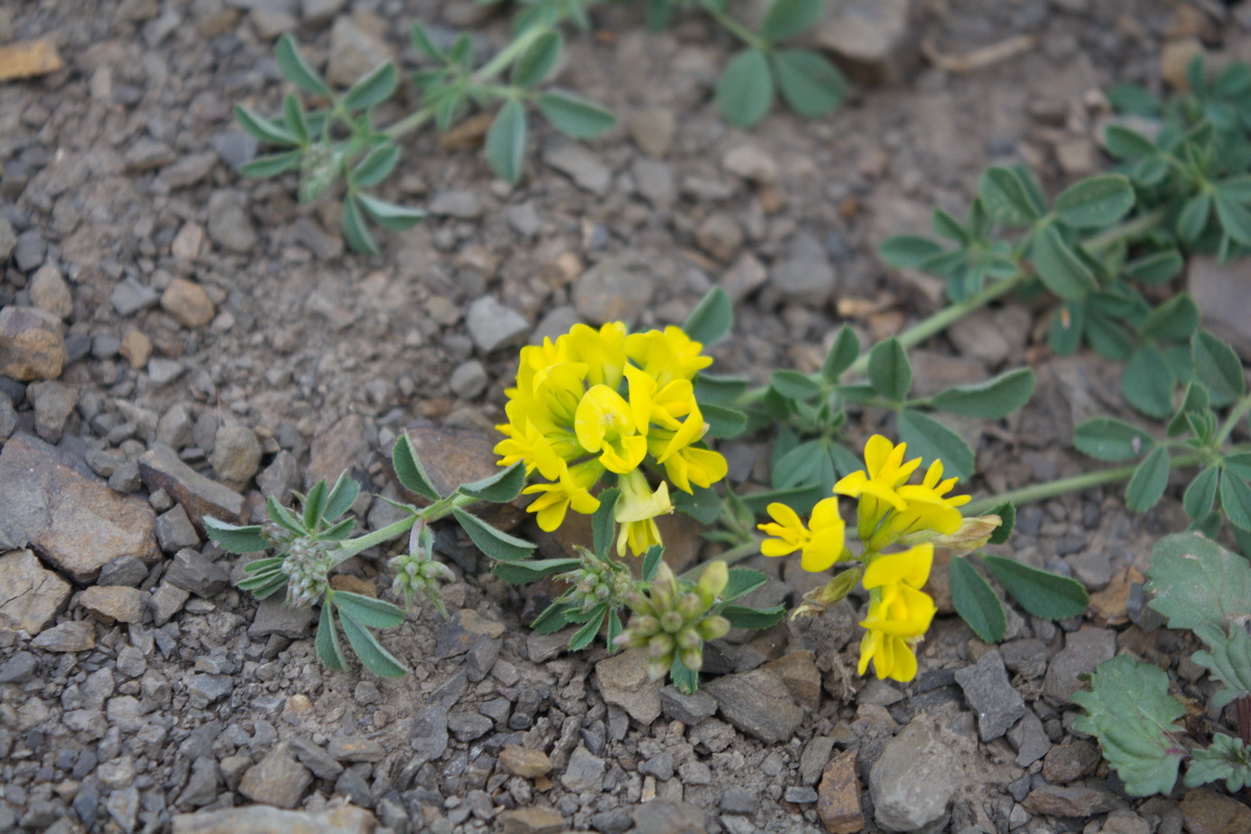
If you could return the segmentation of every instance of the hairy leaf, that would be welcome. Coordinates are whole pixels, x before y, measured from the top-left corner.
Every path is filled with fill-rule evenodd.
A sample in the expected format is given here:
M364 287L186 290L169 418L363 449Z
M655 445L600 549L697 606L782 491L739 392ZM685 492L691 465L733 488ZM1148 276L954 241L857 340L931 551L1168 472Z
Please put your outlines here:
M1171 628L1194 630L1203 625L1225 628L1228 623L1240 622L1251 616L1251 567L1245 559L1200 534L1188 532L1168 536L1160 540L1153 549L1146 590L1155 596L1148 605L1165 617Z

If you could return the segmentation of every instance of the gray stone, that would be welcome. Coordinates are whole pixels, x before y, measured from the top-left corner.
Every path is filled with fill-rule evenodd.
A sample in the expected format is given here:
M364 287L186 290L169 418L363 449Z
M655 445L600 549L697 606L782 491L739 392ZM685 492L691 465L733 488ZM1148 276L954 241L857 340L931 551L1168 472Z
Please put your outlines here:
M723 676L708 683L704 688L717 702L723 716L737 728L768 743L781 743L793 737L804 717L804 711L795 702L780 676L768 669L757 669L744 673Z
M573 303L582 318L597 325L613 321L622 321L629 325L633 324L651 302L654 290L654 279L650 271L642 266L627 266L617 258L607 258L588 269L576 279L573 289Z
M915 36L912 29L912 5L909 0L834 0L823 5L823 13L815 28L813 36L817 45L834 53L851 69L853 75L870 83L896 83L902 81L916 61Z
M45 651L71 653L90 650L95 647L95 629L91 622L84 621L66 621L42 632L31 641L31 646Z
M242 166L256 158L259 148L259 140L246 132L240 131L230 131L216 135L209 141L212 147L222 161L238 172Z
M212 704L230 695L233 690L234 682L230 675L220 674L197 674L192 676L187 688L188 694L194 703L198 701L201 708Z
M1027 711L1016 725L1008 731L1007 738L1017 751L1016 765L1023 768L1042 758L1052 748L1052 743L1046 732L1040 719L1031 711Z
M45 311L34 308L9 305L0 310L0 374L22 382L37 379L51 380L58 377L69 360L60 320Z
M32 302L37 307L63 320L69 318L73 312L73 301L71 291L60 270L53 264L46 264L37 270L31 280L29 288Z
M299 471L298 464L294 456L288 450L284 449L279 451L269 466L264 469L257 478L257 485L265 497L272 497L286 506L292 491L299 485Z
M211 462L214 472L220 482L233 490L241 490L248 484L258 471L262 453L261 446L254 433L245 426L223 426L217 430Z
M54 572L46 570L30 550L14 550L0 557L0 624L8 628L25 631L33 637L50 625L68 600L72 590L71 585Z
M314 617L312 608L298 608L286 605L280 594L263 599L258 606L255 618L248 630L249 637L260 638L275 634L292 639L298 639L304 636Z
M140 804L138 788L131 786L110 793L105 803L105 807L113 821L127 834L135 829Z
M428 205L429 212L436 216L446 216L469 220L475 219L481 216L484 210L478 195L473 191L464 189L442 191L435 194Z
M177 503L181 504L196 527L203 526L203 517L207 515L236 525L242 521L243 497L237 492L196 472L180 460L176 452L168 447L159 444L155 444L139 458L140 472L145 484L152 490L164 489Z
M777 178L777 163L767 152L755 145L739 145L727 151L722 158L722 166L730 173L744 180L764 185L772 184Z
M186 368L183 363L175 360L158 357L154 357L148 361L146 368L148 377L153 386L160 387L168 384L179 378L185 372Z
M111 294L110 301L114 309L120 316L127 317L144 309L155 307L159 302L160 296L155 290L141 283L132 276L127 276L115 285Z
M186 512L181 505L175 505L172 509L156 517L155 523L156 535L161 548L165 553L174 553L182 549L198 546L200 539Z
M671 207L677 198L677 190L672 166L663 162L639 157L632 162L631 170L637 191L657 209L663 210Z
M305 22L316 26L330 22L344 7L346 0L301 0L301 14Z
M827 736L814 736L805 747L800 757L799 770L801 783L805 785L813 785L817 783L830 759L834 745L834 738Z
M1027 796L1022 805L1030 813L1049 816L1086 818L1122 807L1123 803L1116 795L1103 788L1085 785L1063 786L1050 785L1044 782Z
M703 834L708 830L704 811L694 804L667 799L655 799L637 806L632 811L636 834Z
M469 307L466 319L466 326L473 341L482 352L488 354L496 350L517 344L524 340L530 329L530 324L522 315L500 303L495 297L488 295L476 299Z
M544 145L542 156L544 163L570 178L582 190L598 195L606 194L612 182L612 171L594 154L583 146L561 139L556 139Z
M292 751L298 760L310 770L316 777L330 781L337 779L344 769L343 765L321 747L315 744L306 737L297 735L290 738L288 742Z
M334 86L349 87L370 71L393 58L392 50L386 42L358 25L352 18L341 16L336 19L331 31L330 52L326 68L326 79Z
M965 699L978 717L980 739L985 742L1001 737L1024 715L1026 708L1024 700L1009 681L1003 660L998 651L990 650L975 665L955 671L955 679L964 692Z
M61 440L66 422L77 405L78 399L78 388L54 381L31 383L27 388L27 395L34 407L36 432L43 439L55 444Z
M210 238L220 246L230 252L239 253L248 253L254 248L257 239L248 210L249 202L246 194L237 190L217 190L209 197L208 208L207 232Z
M141 173L173 163L177 157L176 153L165 143L143 136L136 140L123 154L123 162L127 170L132 173Z
M612 655L596 663L594 673L596 682L606 703L620 705L633 719L647 726L661 714L661 697L658 684L647 676L647 655L644 649L635 649Z
M316 812L283 810L265 805L251 805L245 807L177 815L173 817L173 834L272 834L276 832L289 832L293 834L372 834L378 823L371 812L361 808L347 805Z
M941 818L944 814L960 780L960 770L950 743L942 738L928 719L918 716L884 746L880 756L869 772L869 788L874 804L877 823L887 830L896 832L915 831Z
M738 258L731 267L722 274L719 283L721 287L734 303L741 301L765 283L768 278L768 274L763 265L753 255L745 254Z
M184 605L190 597L189 592L168 582L163 582L152 592L151 601L154 624L159 627L168 622Z
M414 717L410 732L410 744L415 754L414 760L419 764L441 758L447 750L449 741L447 708L439 703L421 708Z
M1032 680L1041 677L1045 674L1050 656L1046 644L1035 638L1024 638L1002 644L999 648L1005 667L1025 679Z
M0 264L6 263L12 254L17 242L17 236L10 222L7 218L0 216Z
M741 787L733 786L726 789L721 797L720 806L722 811L732 814L753 814L759 806L759 793Z
M636 145L647 155L658 158L665 156L671 147L676 130L676 120L674 112L669 108L653 107L634 111L627 119L627 127Z
M16 429L18 421L17 414L10 399L6 396L0 396L0 443L9 438Z
M674 761L672 753L666 750L662 751L641 763L638 768L640 773L651 775L663 781L669 780L674 775Z
M743 242L743 230L733 216L726 212L714 212L706 218L696 231L696 241L702 250L723 262L731 260L738 252Z
M574 750L570 756L565 772L560 776L560 780L565 787L574 793L590 793L602 791L605 761L589 752L581 743Z
M239 793L255 802L282 808L294 808L312 782L312 774L292 756L288 745L284 743L275 747L261 761L246 772L239 786Z
M1063 743L1052 747L1043 760L1042 776L1049 782L1056 784L1064 784L1073 782L1094 772L1102 760L1098 746L1094 742L1083 739L1066 739Z
M493 728L494 722L489 718L478 713L462 712L453 712L448 714L447 719L448 730L458 741L467 742L480 738Z
M1113 657L1116 653L1116 632L1112 630L1088 627L1066 635L1066 647L1053 657L1043 681L1043 691L1048 700L1055 704L1067 703L1074 692L1084 687L1079 675L1094 672L1098 664Z
M717 701L705 692L698 690L690 695L682 693L670 684L660 689L659 693L662 711L667 718L680 721L689 726L694 726L716 713Z
M124 646L118 653L116 668L124 677L135 678L142 676L147 668L147 663L142 651L134 646Z
M529 202L506 207L503 212L505 220L513 231L524 237L531 238L538 234L541 228L540 219L533 203Z
M178 807L187 808L201 807L210 804L217 797L221 781L221 770L214 758L202 756L196 758L192 763L190 776L185 787L174 802Z
M229 585L229 574L226 568L201 552L189 547L178 551L166 570L165 581L172 583L202 598L208 598L226 589Z
M1251 293L1247 286L1246 275L1237 262L1222 264L1215 256L1196 254L1187 260L1186 276L1189 291L1203 316L1203 324L1220 338L1229 342L1246 362L1251 362L1251 336L1248 332L1247 322L1251 320Z
M837 284L837 277L825 249L816 238L806 233L800 233L795 238L788 256L781 264L775 267L769 277L770 284L782 299L787 302L818 306L826 303L835 291Z
M448 381L449 387L453 394L464 399L471 399L476 397L484 391L489 381L489 377L483 364L474 358L459 365L452 373Z
M217 163L219 157L217 153L209 151L184 155L163 169L160 174L160 180L171 189L185 188L196 184L206 178Z
M46 243L39 232L34 229L29 229L19 235L13 251L13 259L18 268L25 272L30 272L38 268L43 262L46 250Z
M785 801L795 804L816 804L818 797L816 790L812 787L800 786L791 786L786 789L784 796Z

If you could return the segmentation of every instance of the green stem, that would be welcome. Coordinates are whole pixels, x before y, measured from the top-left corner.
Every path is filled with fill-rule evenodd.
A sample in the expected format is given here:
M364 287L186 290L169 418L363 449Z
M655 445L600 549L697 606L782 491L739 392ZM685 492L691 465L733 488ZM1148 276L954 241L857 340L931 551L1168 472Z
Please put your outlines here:
M763 38L723 10L714 6L706 5L702 7L724 28L751 48L767 52L771 50L771 44Z
M387 526L355 538L344 541L331 555L333 565L338 565L368 549L380 545L409 531L418 521L431 522L451 514L453 510L474 503L476 499L465 495L453 494Z
M697 581L707 566L713 561L721 561L730 566L760 553L760 542L754 538L749 542L745 542L730 549L704 562L697 564L680 575L680 579L693 582Z
M1239 422L1251 409L1251 394L1247 394L1234 404L1214 438L1214 445L1219 448L1230 436Z
M1093 236L1081 242L1082 247L1090 249L1097 249L1119 240L1136 238L1155 228L1165 217L1164 209L1157 209Z

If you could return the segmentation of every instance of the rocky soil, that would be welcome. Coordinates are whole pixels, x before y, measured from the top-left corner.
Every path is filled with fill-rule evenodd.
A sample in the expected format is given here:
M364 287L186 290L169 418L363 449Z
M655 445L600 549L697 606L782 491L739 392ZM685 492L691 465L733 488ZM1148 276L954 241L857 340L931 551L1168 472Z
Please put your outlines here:
M1057 625L1011 612L1007 642L984 645L956 617L941 616L921 653L918 679L904 687L856 677L855 606L716 643L699 695L649 685L639 656L565 652L566 635L538 636L525 627L544 600L501 584L473 548L447 530L439 546L459 578L448 590L449 621L424 607L382 640L414 673L398 681L322 670L312 650L310 612L254 601L234 588L241 562L205 540L202 517L257 518L264 500L347 470L376 493L397 498L383 455L400 431L414 430L443 478L483 473L518 345L584 322L624 319L637 326L680 322L710 286L723 286L737 304L734 337L712 349L718 369L764 378L773 367L817 368L836 325L848 321L867 339L890 334L941 304L941 289L924 276L887 270L873 252L887 234L925 230L932 205L962 212L985 164L1026 161L1053 187L1101 165L1096 135L1111 83L1130 80L1161 92L1198 49L1224 60L1251 56L1251 13L1211 2L1053 0L832 2L818 38L859 82L844 111L810 123L779 112L750 134L725 125L710 102L711 85L733 44L698 16L650 35L633 4L604 11L593 35L575 37L559 82L621 113L621 126L594 142L572 146L539 129L526 180L515 188L493 180L479 153L443 150L432 135L409 141L390 197L428 206L429 222L386 239L379 259L345 254L335 204L296 205L291 181L244 181L236 170L259 150L231 121L235 102L273 112L283 91L271 53L278 33L295 30L314 62L349 83L363 59L390 54L414 66L403 36L414 17L500 45L508 20L463 0L51 0L0 7L0 42L49 38L65 61L61 70L0 89L0 831L637 832L876 831L1164 834L1251 831L1251 810L1218 791L1196 790L1144 801L1128 797L1091 740L1071 729L1078 676L1123 648L1169 668L1181 692L1203 705L1209 686L1181 637L1142 608L1141 577L1154 539L1185 524L1174 496L1144 518L1128 515L1115 489L1023 507L1008 553L1080 579L1094 594L1087 616ZM977 449L980 494L1080 471L1089 463L1066 451L1073 423L1102 410L1122 414L1113 369L1089 356L1056 360L1041 345L1046 306L1015 301L977 315L915 353L918 380L930 391L1028 362L1040 377L1034 402L1001 425L952 423ZM1245 274L1198 260L1187 279L1214 326L1246 324ZM756 602L794 601L817 581L792 563L750 561L772 577ZM386 595L385 552L369 552L345 565L344 588ZM735 482L762 480L768 446L758 439L725 447ZM674 560L715 556L688 525L667 534ZM364 494L354 509L367 527L387 523L390 507ZM539 539L548 553L568 547L570 535ZM855 437L881 427L866 416Z

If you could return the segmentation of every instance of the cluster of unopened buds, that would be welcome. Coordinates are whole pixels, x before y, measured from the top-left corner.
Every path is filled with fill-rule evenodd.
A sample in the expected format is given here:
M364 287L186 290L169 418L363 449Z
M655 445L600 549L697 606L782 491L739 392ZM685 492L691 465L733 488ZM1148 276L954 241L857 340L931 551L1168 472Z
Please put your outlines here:
M445 619L448 614L442 598L441 589L442 583L453 581L456 577L447 566L433 557L434 538L433 532L427 524L419 521L411 530L409 552L395 556L388 563L395 573L391 589L403 597L406 606L411 608L413 600L420 594L430 600Z
M562 600L577 605L580 611L587 612L604 603L624 604L626 599L634 592L636 583L627 567L620 563L601 559L584 549L580 549L583 562L579 568L556 577L568 583L570 587L562 596Z
M651 680L658 680L671 670L676 656L690 671L700 671L703 661L703 642L721 638L730 630L731 624L725 617L711 613L728 581L728 570L724 562L716 561L708 565L695 585L680 581L666 564L660 563L647 594L636 592L627 597L626 603L633 613L625 629L615 640L616 644L625 648L646 648L648 653L647 671Z
M310 607L320 602L329 588L328 575L334 564L329 554L335 543L321 541L305 536L292 536L289 542L285 544L282 571L288 576L287 595L289 604L296 607Z

